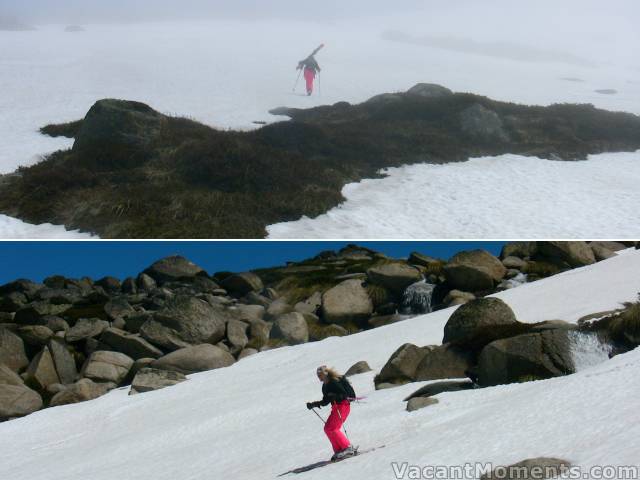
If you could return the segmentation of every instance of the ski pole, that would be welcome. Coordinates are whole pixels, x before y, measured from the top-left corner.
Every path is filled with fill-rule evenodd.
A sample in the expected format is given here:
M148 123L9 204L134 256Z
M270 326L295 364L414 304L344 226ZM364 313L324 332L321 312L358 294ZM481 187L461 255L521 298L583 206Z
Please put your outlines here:
M318 71L318 96L321 96L321 80L320 71Z
M302 72L302 69L299 69L299 73L298 74L292 91L295 92L295 91L297 87L298 82Z
M315 413L322 422L326 424L326 421L320 416L318 412L315 411L315 409L312 409L313 413Z

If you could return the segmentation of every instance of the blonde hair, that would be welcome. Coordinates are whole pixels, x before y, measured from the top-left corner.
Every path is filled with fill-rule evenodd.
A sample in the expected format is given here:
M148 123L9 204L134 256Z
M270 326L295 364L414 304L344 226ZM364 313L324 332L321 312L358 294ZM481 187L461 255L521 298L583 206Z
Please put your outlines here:
M342 376L335 368L331 367L327 367L325 364L317 368L317 373L321 372L327 376L331 379L336 380L340 379Z

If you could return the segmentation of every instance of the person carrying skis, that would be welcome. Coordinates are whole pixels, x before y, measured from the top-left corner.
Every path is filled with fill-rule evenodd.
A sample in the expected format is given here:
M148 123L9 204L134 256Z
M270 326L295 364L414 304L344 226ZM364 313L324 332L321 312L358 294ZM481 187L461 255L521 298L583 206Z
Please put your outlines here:
M296 70L303 70L304 77L306 82L306 87L307 95L311 95L313 92L314 80L317 73L321 71L320 67L315 58L315 54L324 46L322 45L306 58L298 62Z
M331 443L334 453L330 460L335 461L355 454L356 450L341 429L350 412L350 402L355 397L355 393L348 380L333 369L324 365L317 368L316 372L319 380L323 383L322 388L323 399L319 401L306 403L308 409L319 408L331 404L331 412L325 423L324 431Z

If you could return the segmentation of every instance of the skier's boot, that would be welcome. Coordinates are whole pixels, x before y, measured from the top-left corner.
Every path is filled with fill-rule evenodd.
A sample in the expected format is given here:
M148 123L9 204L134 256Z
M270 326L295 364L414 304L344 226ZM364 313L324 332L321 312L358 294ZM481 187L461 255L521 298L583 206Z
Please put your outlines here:
M356 449L351 445L349 445L349 446L342 450L338 452L332 457L332 461L337 461L356 454Z

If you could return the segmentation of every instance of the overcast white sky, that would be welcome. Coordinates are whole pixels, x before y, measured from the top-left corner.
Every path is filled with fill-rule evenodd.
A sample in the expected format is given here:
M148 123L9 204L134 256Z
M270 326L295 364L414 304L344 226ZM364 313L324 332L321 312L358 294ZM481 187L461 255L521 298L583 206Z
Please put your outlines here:
M637 23L640 18L640 1L636 0L527 0L520 1L508 0L287 0L39 0L0 0L0 16L13 17L32 24L61 23L134 22L143 20L159 20L223 18L233 17L250 19L263 18L282 18L315 21L383 16L414 11L426 17L442 12L478 15L485 7L488 16L494 17L502 11L505 18L513 18L515 9L523 14L518 16L520 21L526 22L528 15L551 7L561 15L579 22L582 17L596 17L600 13Z

